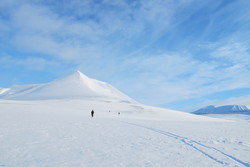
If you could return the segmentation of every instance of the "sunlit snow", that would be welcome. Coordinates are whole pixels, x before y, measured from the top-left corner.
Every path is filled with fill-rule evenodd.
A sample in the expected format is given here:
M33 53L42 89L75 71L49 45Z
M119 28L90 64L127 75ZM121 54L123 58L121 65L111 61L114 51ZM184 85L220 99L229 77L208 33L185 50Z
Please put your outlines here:
M29 166L44 167L68 166L99 167L127 167L150 166L154 167L179 166L215 167L224 166L250 166L250 139L249 120L247 116L234 119L233 115L230 119L222 117L216 118L190 114L182 112L143 105L130 98L108 84L90 78L79 72L47 84L28 86L15 86L1 93L0 108L0 167L25 167ZM93 119L90 114L91 110L95 111Z

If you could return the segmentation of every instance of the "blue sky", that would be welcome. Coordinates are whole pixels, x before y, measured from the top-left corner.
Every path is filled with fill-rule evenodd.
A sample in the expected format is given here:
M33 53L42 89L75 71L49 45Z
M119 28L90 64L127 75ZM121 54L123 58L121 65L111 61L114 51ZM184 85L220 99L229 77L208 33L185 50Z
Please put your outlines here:
M63 0L59 1L41 0L9 0L0 2L0 87L10 87L11 85L24 84L45 83L79 70L92 78L108 82L131 97L142 103L157 106L186 111L191 111L207 105L240 104L250 105L250 1L246 0L126 0Z

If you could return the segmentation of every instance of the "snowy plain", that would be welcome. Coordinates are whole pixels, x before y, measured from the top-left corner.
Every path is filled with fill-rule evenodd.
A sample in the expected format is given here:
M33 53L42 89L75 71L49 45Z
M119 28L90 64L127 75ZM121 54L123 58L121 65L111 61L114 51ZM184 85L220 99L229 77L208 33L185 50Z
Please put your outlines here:
M217 115L205 116L191 114L182 112L143 105L130 98L107 83L92 79L77 71L71 75L45 84L14 86L10 88L0 89L0 167L185 167L214 167L227 166L250 167L250 123L249 115L236 117L228 115L225 117ZM95 111L94 118L90 116L91 109Z
M237 119L236 121L218 119L209 117L199 116L168 110L141 105L129 104L122 102L76 100L65 100L22 101L4 100L0 100L0 167L27 167L31 166L40 167L71 166L94 167L111 167L124 166L129 167L148 166L210 166L249 166L250 162L250 140L249 121ZM95 114L94 118L89 117L91 109L95 109Z

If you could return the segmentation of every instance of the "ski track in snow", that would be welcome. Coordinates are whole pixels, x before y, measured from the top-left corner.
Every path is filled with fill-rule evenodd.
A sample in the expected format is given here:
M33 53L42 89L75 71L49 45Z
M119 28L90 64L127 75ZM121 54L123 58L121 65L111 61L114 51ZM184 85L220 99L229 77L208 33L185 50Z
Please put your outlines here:
M217 166L236 167L249 167L250 138L248 116L243 120L239 117L237 117L238 122L230 121L210 122L212 118L204 117L166 110L164 114L156 108L148 108L144 106L115 102L108 102L85 100L81 100L27 101L12 101L0 100L0 167L44 167L69 167L74 166L93 167L136 167L140 166L147 167L162 167L166 166L183 167ZM95 113L95 118L90 118L90 112L94 105ZM105 108L112 108L110 112ZM121 111L121 115L116 114ZM201 119L202 121L196 122Z
M249 117L237 117L238 122L234 124L235 117L230 121L184 113L172 110L153 107L140 104L107 83L92 79L78 71L68 76L45 84L14 86L8 89L0 89L0 167L85 167L166 167L191 167L216 167L224 166L241 167L250 167L249 157L250 145ZM94 109L96 117L90 118L89 112ZM160 130L167 125L167 129ZM214 143L219 144L214 147ZM232 118L227 116L228 120Z
M250 167L250 164L247 163L240 160L239 159L221 151L218 149L213 147L207 146L194 140L188 139L187 137L183 137L175 134L158 129L153 128L144 126L142 125L126 122L124 122L124 123L132 125L138 127L150 130L151 131L173 138L185 144L186 145L191 147L198 151L207 157L222 165L228 165L232 163L236 165L233 165L236 166L239 164L240 164L246 167ZM214 156L211 155L216 155L216 157Z

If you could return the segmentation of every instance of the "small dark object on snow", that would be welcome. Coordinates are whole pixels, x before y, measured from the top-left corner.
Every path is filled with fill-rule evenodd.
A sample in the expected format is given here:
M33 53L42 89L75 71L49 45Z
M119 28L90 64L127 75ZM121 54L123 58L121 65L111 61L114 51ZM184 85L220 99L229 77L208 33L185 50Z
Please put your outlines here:
M120 115L120 112L118 112L118 115Z
M91 116L94 117L94 110L91 111Z

